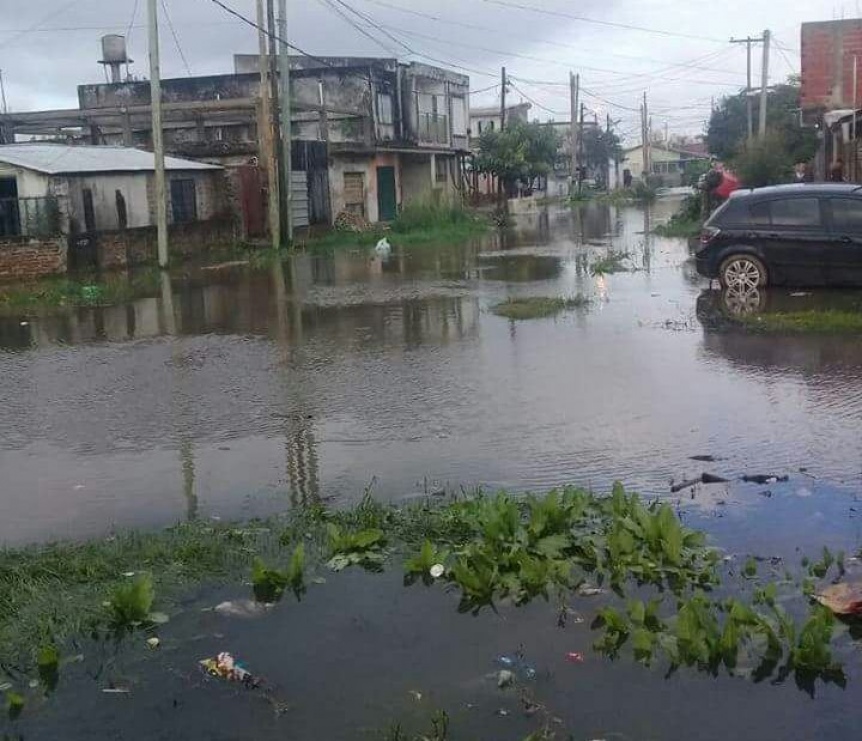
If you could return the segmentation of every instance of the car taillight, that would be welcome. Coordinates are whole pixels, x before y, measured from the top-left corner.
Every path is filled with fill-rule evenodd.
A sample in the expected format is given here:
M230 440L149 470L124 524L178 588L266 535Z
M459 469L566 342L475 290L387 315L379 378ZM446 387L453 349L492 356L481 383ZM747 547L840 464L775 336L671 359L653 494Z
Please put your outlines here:
M719 228L706 226L702 229L700 240L701 246L705 247L719 235L721 231Z

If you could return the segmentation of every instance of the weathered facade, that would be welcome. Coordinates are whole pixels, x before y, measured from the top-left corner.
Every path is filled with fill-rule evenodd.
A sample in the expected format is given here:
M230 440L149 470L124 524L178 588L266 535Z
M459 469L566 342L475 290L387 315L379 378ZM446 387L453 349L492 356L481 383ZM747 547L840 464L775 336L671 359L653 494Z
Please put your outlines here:
M462 185L462 162L468 151L469 78L439 68L378 58L318 58L292 57L290 61L294 183L306 185L293 209L296 225L330 223L342 211L351 211L371 222L393 218L404 204L424 198L456 198ZM165 143L168 154L224 165L237 191L237 202L246 206L241 215L246 235L261 236L260 203L266 180L259 157L260 101L259 56L237 55L234 74L162 80ZM63 136L96 144L151 148L150 91L147 80L79 86L79 110L17 113L0 116L0 127L7 139L18 134Z

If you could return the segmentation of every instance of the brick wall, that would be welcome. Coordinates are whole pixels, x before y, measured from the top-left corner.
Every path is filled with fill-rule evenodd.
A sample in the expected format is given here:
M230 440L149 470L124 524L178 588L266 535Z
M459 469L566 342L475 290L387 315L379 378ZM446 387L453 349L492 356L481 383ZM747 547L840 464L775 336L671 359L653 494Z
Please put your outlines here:
M99 266L106 270L123 268L129 266L157 262L157 231L154 226L117 231L102 232L97 236ZM225 218L169 226L169 245L171 257L178 257L183 259L196 258L204 258L212 247L231 245L240 240L233 219Z
M830 110L853 107L853 56L859 57L858 67L859 71L856 96L857 104L862 106L862 20L854 20L808 23L802 24L801 39L801 106L803 110Z
M39 239L20 237L0 239L0 281L23 280L65 273L67 269L67 247L65 237L59 237Z

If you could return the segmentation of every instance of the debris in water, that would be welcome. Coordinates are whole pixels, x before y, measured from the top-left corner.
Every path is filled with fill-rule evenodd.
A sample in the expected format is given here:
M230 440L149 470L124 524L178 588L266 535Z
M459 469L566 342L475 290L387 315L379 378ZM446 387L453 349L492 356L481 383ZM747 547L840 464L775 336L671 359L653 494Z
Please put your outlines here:
M752 483L760 485L768 485L778 483L789 482L789 476L785 475L784 476L772 475L745 475L741 479L747 483Z
M773 494L774 493L770 490L765 490L767 491L763 491L759 492L760 496L762 496L766 498L772 498Z
M843 583L830 585L813 596L816 600L836 614L846 616L862 616L862 582L855 583Z
M704 462L713 463L721 460L712 455L696 455L691 457L690 456L690 460L700 462Z
M160 639L157 637L150 637L146 642L148 647L153 650L159 648L160 644Z
M500 709L496 711L496 715L500 717L508 717L509 715L509 711L504 709Z
M570 663L584 663L584 655L579 652L570 652L566 654L566 660Z
M671 489L671 493L678 493L684 490L695 486L698 484L713 484L728 483L728 480L722 477L708 473L703 473L699 478L688 480L676 485L672 485Z
M515 676L513 672L505 669L500 671L498 675L497 684L498 688L503 689L508 687L512 685L515 680Z
M105 688L101 690L105 694L130 694L130 690L127 688Z
M578 592L578 596L589 597L596 596L604 594L605 590L601 588L591 586L585 583L579 587Z
M25 321L22 321L19 323L21 327L29 326L29 322Z
M272 606L249 599L238 600L222 602L213 609L217 613L225 616L246 619L256 618L260 617L270 610Z
M789 295L792 297L806 297L811 295L810 292L794 292Z
M537 673L535 668L526 662L522 651L512 656L505 655L497 658L497 663L505 669L512 673L515 677L530 681L536 678Z
M414 690L412 690L408 693L418 702L422 701L423 696L421 692Z
M199 662L201 666L209 675L231 681L241 683L247 687L252 688L258 687L260 683L249 671L228 652L223 652L212 658L205 659Z
M437 579L443 576L445 572L445 567L441 564L434 564L430 570L430 574L433 578Z

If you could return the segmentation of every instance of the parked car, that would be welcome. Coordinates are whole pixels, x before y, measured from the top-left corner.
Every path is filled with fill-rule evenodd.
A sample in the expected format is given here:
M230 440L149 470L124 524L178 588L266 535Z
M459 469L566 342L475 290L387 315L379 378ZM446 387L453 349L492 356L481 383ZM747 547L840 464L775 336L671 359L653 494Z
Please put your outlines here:
M698 273L710 278L718 278L724 288L750 288L771 285L827 285L862 286L862 186L840 183L823 184L793 184L736 192L706 221L695 256Z

